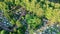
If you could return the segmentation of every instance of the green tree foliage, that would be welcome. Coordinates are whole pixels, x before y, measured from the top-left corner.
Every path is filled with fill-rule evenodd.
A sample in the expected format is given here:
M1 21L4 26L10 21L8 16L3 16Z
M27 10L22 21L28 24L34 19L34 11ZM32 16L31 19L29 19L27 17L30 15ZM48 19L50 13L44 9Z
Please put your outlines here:
M35 16L31 17L33 16L29 17L31 16L27 14L26 17L28 25L30 25L30 29L31 28L35 29L36 28L40 25L41 25L41 20Z
M3 29L0 34L4 34L5 32Z
M5 17L9 20L12 25L16 24L18 28L19 29L15 29L14 27L14 31L16 32L11 33L13 32L7 32L10 34L24 34L26 30L28 27L27 27L28 25L30 29L29 32L31 34L33 34L34 30L35 30L40 26L41 26L43 22L42 23L42 19L43 17L49 20L53 23L56 22L60 22L60 4L58 3L50 2L47 0L0 0L0 10L2 10L4 14ZM15 6L19 6L17 5L21 6L26 9L26 15L22 17L21 18L20 16L21 20L17 20L14 15L15 13L13 12L19 12L18 9L15 9ZM24 18L26 20L27 26L25 25L23 25ZM7 31L4 30L0 31L1 34L5 34L5 32ZM14 9L16 10L12 10L12 8ZM31 12L31 13L30 14L30 12ZM17 16L16 15L16 17L17 17Z
M42 8L40 8L40 3L38 3L36 2L37 0L33 0L31 2L29 0L21 0L20 4L18 0L17 1L15 1L17 3L17 6L19 4L19 5L22 4L24 7L26 7L27 10L31 11L31 12L34 12L37 16L42 16L43 15L43 9ZM36 11L38 11L36 12ZM18 2L18 3L17 2Z

